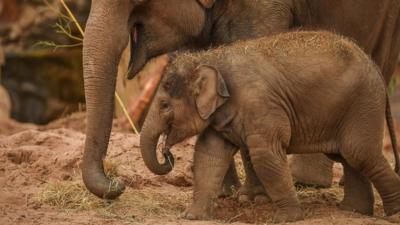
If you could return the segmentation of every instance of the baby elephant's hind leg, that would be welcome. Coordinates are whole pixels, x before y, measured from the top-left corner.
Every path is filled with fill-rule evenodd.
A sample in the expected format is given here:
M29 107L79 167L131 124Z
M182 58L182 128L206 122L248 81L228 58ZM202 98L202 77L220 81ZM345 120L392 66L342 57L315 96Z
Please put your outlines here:
M390 166L386 160L383 155L372 157L373 158L357 160L351 159L350 160L351 156L346 159L353 168L357 168L363 175L371 180L381 197L383 203L385 214L389 216L394 214L400 212L400 179ZM345 179L345 185L347 185L347 176Z
M382 150L383 129L376 129L380 127L375 125L375 129L372 129L363 125L372 125L364 122L358 124L357 129L355 129L354 124L350 132L345 136L347 140L342 142L341 153L346 162L353 168L371 181L382 198L385 214L390 215L400 212L400 177L396 174L382 154ZM347 184L347 177L345 177L345 187ZM361 204L371 204L365 202ZM355 176L354 172L351 176Z
M385 213L388 216L395 214L400 212L400 179L398 175L394 171L386 160L382 154L381 157L373 160L377 163L371 163L368 167L367 165L363 168L361 170L363 174L370 178L380 195L382 199L383 204Z
M368 215L373 215L374 201L374 197L371 182L358 171L349 166L348 163L343 160L342 164L344 169L344 175L345 179L344 188L344 197L342 201L339 206L342 210L353 211L363 214Z

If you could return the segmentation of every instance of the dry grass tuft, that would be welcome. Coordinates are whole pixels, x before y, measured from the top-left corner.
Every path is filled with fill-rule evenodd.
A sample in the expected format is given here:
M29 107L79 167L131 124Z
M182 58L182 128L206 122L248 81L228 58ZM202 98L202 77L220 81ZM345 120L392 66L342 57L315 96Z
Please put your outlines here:
M100 199L89 193L81 181L62 181L60 182L48 183L40 194L39 199L40 203L52 206L60 209L81 211L84 210L95 210L105 217L114 218L118 218L124 220L128 220L141 221L147 217L156 218L164 218L168 216L176 217L180 213L183 211L190 198L189 193L182 193L178 196L174 195L175 196L158 193L150 189L134 190L130 189L125 192L119 199L112 201Z
M39 197L39 202L59 208L67 209L86 210L90 209L105 207L104 202L88 192L82 183L78 181L60 181L58 182L50 183L45 186Z
M106 176L110 178L111 179L115 179L118 175L118 163L114 161L104 161L103 166L104 164L104 169Z
M244 184L245 182L246 176L243 164L243 161L240 155L241 154L236 154L235 157L235 164L238 176L241 183Z
M334 204L335 204L343 198L343 190L341 187L334 185L334 186L330 188L326 188L318 189L320 188L302 187L297 187L297 193L302 202L316 203L329 204L327 205Z
M42 203L46 204L60 208L80 210L87 210L97 208L101 208L107 206L107 202L98 198L89 192L81 181L81 176L79 172L74 180L75 181L61 181L50 183L48 183L40 194L39 198ZM118 163L114 161L104 161L104 169L106 176L112 180L116 180L118 175Z
M77 176L71 181L60 181L48 183L41 192L38 197L38 202L42 204L49 205L60 209L81 211L86 210L94 210L103 216L109 218L116 218L129 221L140 221L147 217L156 218L171 216L175 217L184 210L190 199L190 192L168 193L163 194L155 191L150 187L139 190L127 189L123 195L116 200L111 201L98 198L88 191L81 180L81 176ZM106 174L110 179L115 180L118 175L118 163L110 161L104 163Z

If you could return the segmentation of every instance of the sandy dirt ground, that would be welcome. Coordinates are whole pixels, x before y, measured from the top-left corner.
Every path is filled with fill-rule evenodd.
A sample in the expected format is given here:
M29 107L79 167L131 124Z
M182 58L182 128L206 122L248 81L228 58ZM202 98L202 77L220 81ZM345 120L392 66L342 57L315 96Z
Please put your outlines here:
M215 203L214 218L209 221L190 221L179 219L179 215L191 201L192 183L190 168L193 152L193 139L179 145L172 150L176 157L176 168L167 176L157 176L148 171L141 159L139 148L139 138L135 135L118 128L118 123L114 124L110 145L106 162L106 167L109 175L117 177L125 182L127 189L119 199L109 202L98 199L85 190L80 177L80 165L82 156L84 139L84 113L78 113L43 127L21 124L6 120L1 120L0 147L0 225L23 224L56 224L157 224L180 225L243 224L249 223L264 224L272 224L275 211L272 204L259 205L238 203L234 198L220 199ZM397 218L384 218L382 204L377 196L374 218L355 213L342 211L336 207L343 195L342 188L337 185L341 175L341 167L336 164L334 186L328 189L298 188L298 193L307 219L293 224L297 225L316 224L340 224L375 225L396 224ZM390 144L385 139L386 151L390 155ZM243 173L241 167L239 173Z

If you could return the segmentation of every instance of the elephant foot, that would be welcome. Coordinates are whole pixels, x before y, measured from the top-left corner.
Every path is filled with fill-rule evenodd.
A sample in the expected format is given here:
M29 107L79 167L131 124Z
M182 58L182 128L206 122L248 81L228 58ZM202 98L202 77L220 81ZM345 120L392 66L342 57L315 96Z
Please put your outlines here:
M348 184L344 186L344 198L338 206L341 209L347 211L355 212L370 216L372 216L374 212L374 197L372 187L368 180L365 184L362 184L362 180L357 180L355 176L353 176L352 182L348 181ZM349 175L348 178L352 178ZM361 184L363 185L356 185Z
M271 200L271 199L265 191L264 187L262 185L254 186L247 185L243 185L239 190L238 197L238 201L241 203L246 203L253 202L257 204L258 205L265 204L272 201Z
M307 155L303 154L301 155L292 155L291 168L292 173L295 183L295 185L316 187L321 188L328 188L332 186L333 170L332 172L333 162L329 158L322 154L311 154Z
M261 205L266 204L272 201L270 197L268 195L264 194L257 194L259 195L255 195L254 198L254 203L257 205Z
M204 207L200 207L193 205L191 205L182 213L180 217L183 219L192 220L207 220L211 218L211 214L209 210L204 210Z
M339 208L348 211L357 212L366 215L373 216L374 206L374 197L373 188L371 182L364 176L358 171L349 166L347 162L343 161L342 163L344 170L343 181L344 179L344 197L342 201L339 205Z
M396 224L400 224L400 213L395 213L397 214L394 214L390 216L386 217L386 221L387 220L392 223Z
M295 221L304 220L304 215L302 210L298 207L288 207L290 208L281 209L274 215L273 222L276 223L295 222Z
M390 203L385 203L384 201L384 211L386 216L390 216L399 215L400 217L400 199L396 200L398 201L394 201Z
M400 206L397 206L397 207L389 209L386 209L385 207L385 215L389 217L389 218L396 219L397 219L397 222L400 222Z
M241 203L248 203L253 202L257 205L261 205L266 204L271 202L271 198L268 195L264 194L258 194L254 196L251 196L247 194L240 194L238 197L238 201Z
M347 211L355 212L366 215L370 216L374 215L373 214L374 208L373 210L373 205L367 204L353 204L349 202L343 201L337 206L341 209Z
M391 222L396 224L400 224L400 198L398 193L397 192L397 196L392 199L394 200L389 201L389 204L388 201L383 201L383 209L384 209L387 220Z

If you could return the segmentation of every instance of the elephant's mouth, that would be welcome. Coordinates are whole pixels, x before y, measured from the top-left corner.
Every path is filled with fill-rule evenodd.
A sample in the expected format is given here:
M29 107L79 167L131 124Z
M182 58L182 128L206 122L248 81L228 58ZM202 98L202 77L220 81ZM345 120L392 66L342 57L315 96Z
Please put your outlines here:
M174 166L174 157L170 150L172 147L172 145L168 144L168 131L166 131L161 134L159 143L157 148L162 150L161 151L166 163L168 163L171 167L172 169Z
M172 153L170 151L170 147L166 145L163 149L162 147L162 153L165 160L171 167L172 169L174 166L174 157Z
M140 72L140 71L144 66L147 60L146 56L143 51L141 53L143 42L142 37L143 29L143 25L139 24L134 24L131 30L130 39L131 47L130 52L131 50L131 55L129 63L128 74L127 78L130 79L134 78L136 74Z

